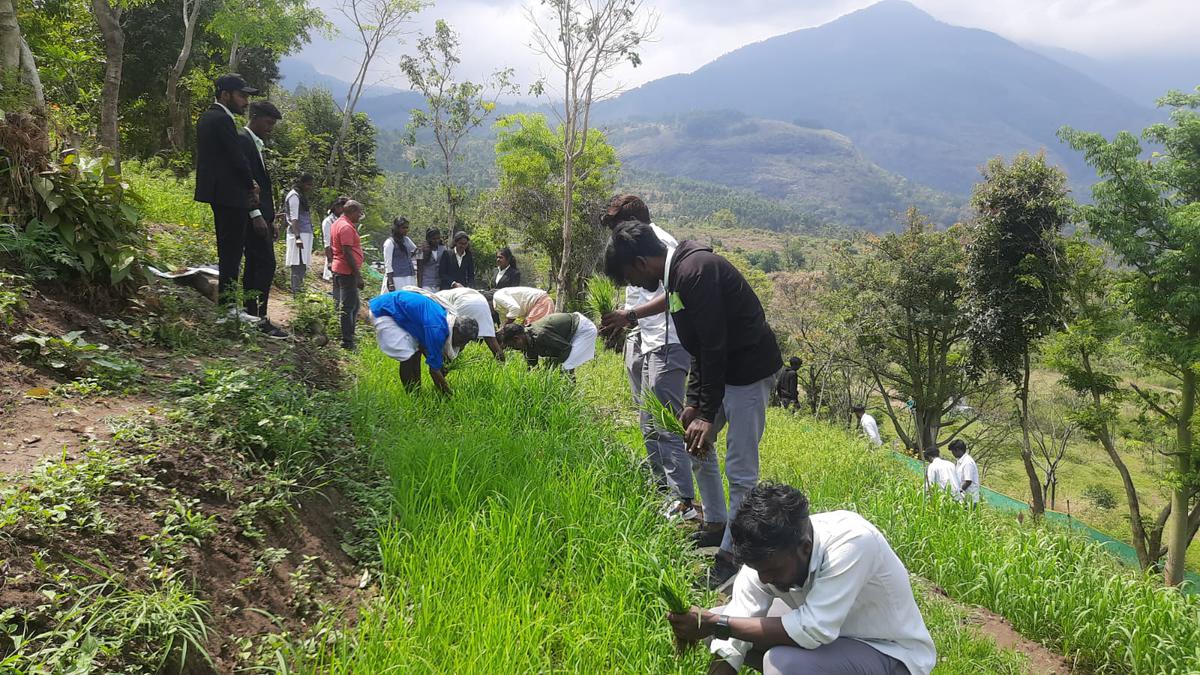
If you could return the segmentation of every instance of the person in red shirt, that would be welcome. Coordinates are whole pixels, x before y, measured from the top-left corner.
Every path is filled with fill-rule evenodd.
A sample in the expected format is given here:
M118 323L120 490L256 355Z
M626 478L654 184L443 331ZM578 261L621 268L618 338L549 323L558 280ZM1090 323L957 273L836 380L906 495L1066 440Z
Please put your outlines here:
M340 317L342 345L345 349L353 350L355 346L355 326L360 303L359 291L365 287L361 272L364 256L360 238L356 227L363 215L362 205L358 201L350 200L344 204L342 216L331 225L330 238L333 259L331 264L334 291Z

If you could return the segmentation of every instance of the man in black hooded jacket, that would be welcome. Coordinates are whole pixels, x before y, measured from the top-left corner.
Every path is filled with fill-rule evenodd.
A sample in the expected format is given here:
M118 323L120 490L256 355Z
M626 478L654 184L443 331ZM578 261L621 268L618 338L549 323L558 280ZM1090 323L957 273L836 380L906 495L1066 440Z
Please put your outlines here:
M744 497L759 479L758 446L765 428L765 411L783 361L774 334L768 326L762 304L742 274L733 265L707 247L694 241L684 241L671 253L649 226L633 220L615 227L605 257L605 272L616 282L656 290L661 281L667 292L667 309L674 320L682 346L693 356L686 406L679 417L687 431L684 442L690 454L705 454L721 429L727 425L725 471L729 486L728 522L733 520ZM728 528L708 578L710 587L719 588L737 572Z

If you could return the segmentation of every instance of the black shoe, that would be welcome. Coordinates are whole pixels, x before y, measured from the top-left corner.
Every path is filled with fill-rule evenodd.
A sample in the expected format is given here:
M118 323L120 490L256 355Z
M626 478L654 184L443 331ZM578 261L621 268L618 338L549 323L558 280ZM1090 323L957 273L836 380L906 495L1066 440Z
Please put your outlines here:
M725 588L727 584L731 584L739 570L738 566L726 561L724 558L718 555L713 564L707 571L703 583L708 590L721 591Z
M266 319L263 319L259 327L261 331L268 337L274 339L286 339L290 337L289 334L279 328Z
M693 545L698 548L715 547L720 546L724 535L724 527L712 529L706 528L707 522L696 531L690 534L689 539Z

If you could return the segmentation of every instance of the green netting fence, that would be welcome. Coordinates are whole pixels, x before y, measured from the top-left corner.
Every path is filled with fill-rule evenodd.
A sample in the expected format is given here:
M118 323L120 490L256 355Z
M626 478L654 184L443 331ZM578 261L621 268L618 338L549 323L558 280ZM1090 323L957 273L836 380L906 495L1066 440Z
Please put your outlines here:
M1136 569L1140 568L1138 557L1133 547L1089 526L1068 514L1047 510L1044 517L1047 521L1066 527L1093 540L1123 563ZM981 486L980 491L982 502L995 509L1006 512L1030 512L1030 507L1026 503L994 490ZM922 461L892 450L893 455L915 472L923 476L925 472L925 465ZM1188 582L1182 585L1187 593L1200 593L1200 574L1188 571L1185 576Z

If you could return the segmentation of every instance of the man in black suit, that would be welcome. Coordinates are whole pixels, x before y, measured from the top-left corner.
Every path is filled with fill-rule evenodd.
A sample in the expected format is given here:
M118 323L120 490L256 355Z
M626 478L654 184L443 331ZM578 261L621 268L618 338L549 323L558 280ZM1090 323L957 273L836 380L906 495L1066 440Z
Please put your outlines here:
M232 306L230 292L238 277L248 229L252 218L256 235L269 238L269 228L258 207L260 187L254 179L250 164L239 140L238 125L234 116L242 114L248 104L248 96L258 92L237 75L226 75L217 79L215 85L216 100L200 117L197 125L196 176L195 201L209 204L213 212L217 241L219 274L218 279L219 302L230 307L231 316L240 316L239 308ZM242 317L250 321L254 318L247 315Z
M243 219L248 230L244 242L245 264L242 287L246 293L245 307L247 313L260 319L259 328L270 337L279 339L288 337L286 333L273 325L267 317L267 304L276 266L274 243L278 236L275 226L275 216L273 183L266 167L263 152L264 142L269 139L276 124L283 117L278 108L269 102L263 101L249 104L249 124L239 133L240 146L250 165L253 177L259 188L258 216L253 216L253 211ZM267 225L268 232L264 235L259 225L259 221Z

